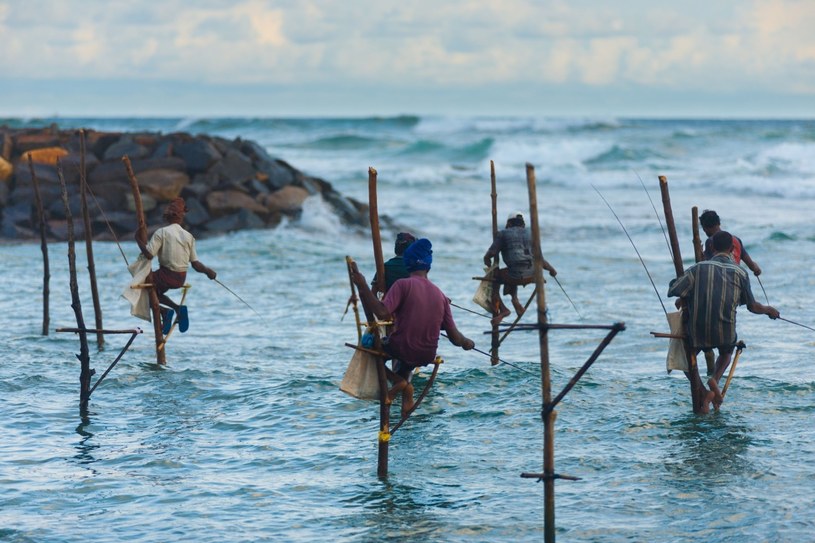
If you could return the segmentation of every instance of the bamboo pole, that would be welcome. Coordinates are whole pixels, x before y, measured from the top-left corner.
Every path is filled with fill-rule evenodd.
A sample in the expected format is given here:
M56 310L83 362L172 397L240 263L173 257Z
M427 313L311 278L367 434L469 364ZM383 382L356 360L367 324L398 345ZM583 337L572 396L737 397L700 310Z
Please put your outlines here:
M702 245L699 233L699 215L697 206L692 206L692 228L693 242L695 261L697 263L703 260L704 258ZM712 375L715 371L715 359L713 351L707 350L704 353L708 375Z
M28 159L28 163L31 174L40 233L41 243L41 250L43 257L43 312L42 335L49 335L50 316L49 309L50 287L50 267L47 240L47 228L42 200L39 187L39 183L33 166L33 162L30 153Z
M126 168L134 199L134 204L138 222L138 226L136 234L143 243L147 243L147 227L138 182L133 171L129 158L127 156L123 156L122 160ZM149 290L150 303L155 336L156 354L157 365L166 365L166 354L163 348L164 339L162 331L161 316L159 305L158 296L154 287Z
M528 187L531 223L531 238L534 262L534 272L537 294L537 316L541 364L542 414L544 429L544 447L543 451L544 477L544 535L546 543L555 543L555 501L554 428L557 413L548 407L552 401L550 367L548 347L548 327L546 307L545 284L543 273L543 259L540 241L540 230L538 218L538 212L535 171L533 165L526 163L526 174Z
M68 234L68 254L72 307L75 315L80 342L80 352L78 356L81 365L80 382L80 413L84 414L87 410L88 402L90 395L90 380L93 372L90 368L89 351L87 337L79 293L77 280L75 246L73 219L69 204L66 185L63 174L61 163L57 161L58 175L61 187L62 198L65 209Z
M492 230L492 239L494 243L497 238L498 234L497 201L497 186L494 162L490 160L491 196ZM499 328L498 324L493 324L491 334L491 348L490 352L491 356L490 360L492 365L497 365L499 362L499 348L501 341L499 337ZM493 309L493 315L497 315L500 302L500 285L493 281L492 288L491 305ZM493 266L497 268L499 261L498 255L493 256Z
M93 252L92 233L89 210L87 203L87 196L88 188L86 175L85 152L85 132L83 128L79 131L80 139L80 185L81 205L83 217L85 233L85 241L88 267L94 312L96 329L99 330L103 329L103 324L102 311L99 297ZM96 334L97 341L97 345L100 350L104 347L104 334L98 331Z
M388 398L388 385L384 357L376 360L380 393L380 428L378 436L378 452L377 473L378 477L383 478L387 477L388 471L388 459L390 432L390 404ZM368 171L369 205L369 210L374 256L376 265L377 285L378 291L385 292L385 280L384 263L379 224L377 192L377 171L371 166ZM382 352L381 335L378 328L374 328L375 351Z
M671 246L676 277L680 277L684 274L684 270L670 200L667 178L663 176L658 176L663 204L663 208ZM684 337L683 341L689 369L685 374L690 383L693 411L697 413L702 412L704 408L703 402L705 397L704 386L701 381L695 357L688 337Z
M699 220L698 207L693 205L692 210L692 227L693 243L695 260L697 263L703 260L703 250L699 232Z

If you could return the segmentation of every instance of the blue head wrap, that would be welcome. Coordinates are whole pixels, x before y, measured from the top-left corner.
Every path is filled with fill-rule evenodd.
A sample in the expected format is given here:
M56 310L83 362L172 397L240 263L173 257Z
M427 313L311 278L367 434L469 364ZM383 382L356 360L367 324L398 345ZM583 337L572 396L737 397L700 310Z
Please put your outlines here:
M432 244L427 238L421 238L408 246L403 255L404 262L408 272L420 270L430 270L432 262Z

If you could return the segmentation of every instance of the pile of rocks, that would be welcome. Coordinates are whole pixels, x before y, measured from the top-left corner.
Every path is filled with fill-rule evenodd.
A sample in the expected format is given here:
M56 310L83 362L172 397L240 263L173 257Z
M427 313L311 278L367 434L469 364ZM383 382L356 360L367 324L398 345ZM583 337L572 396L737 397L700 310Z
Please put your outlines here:
M183 196L189 209L184 225L198 238L237 230L268 228L278 225L283 217L297 218L301 214L304 199L319 193L344 223L364 227L369 225L367 204L342 196L327 181L307 175L280 159L272 157L257 143L239 138L231 141L224 138L184 133L113 133L88 130L85 134L85 169L91 194L88 198L93 239L112 239L111 228L120 239L132 235L137 226L132 193L122 157L128 155L139 183L147 222L151 230L163 225L162 213L165 203L179 196ZM77 130L61 130L53 126L40 129L13 129L0 126L0 238L13 239L39 238L31 171L27 162L30 155L44 205L49 237L60 240L67 238L67 224L58 175L60 166L68 188L69 201L77 237L84 237L79 189L80 169L80 136Z

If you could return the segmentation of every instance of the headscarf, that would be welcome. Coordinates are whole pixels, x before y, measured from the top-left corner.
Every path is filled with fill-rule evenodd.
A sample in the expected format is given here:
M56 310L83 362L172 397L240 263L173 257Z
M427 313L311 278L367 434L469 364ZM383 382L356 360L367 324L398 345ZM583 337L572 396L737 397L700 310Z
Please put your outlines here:
M395 255L403 255L405 249L417 239L409 232L401 232L397 234L394 249Z
M165 209L163 216L164 216L165 220L171 221L175 219L180 219L184 217L187 210L184 199L180 197L177 197L169 203Z
M403 257L408 272L420 270L430 270L432 262L432 244L427 238L421 238L410 245L405 251Z

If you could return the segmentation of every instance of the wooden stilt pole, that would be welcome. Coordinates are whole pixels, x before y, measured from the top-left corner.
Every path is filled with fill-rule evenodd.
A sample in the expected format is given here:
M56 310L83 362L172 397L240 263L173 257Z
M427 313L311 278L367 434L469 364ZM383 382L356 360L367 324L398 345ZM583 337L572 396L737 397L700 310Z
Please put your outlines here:
M547 310L545 292L545 283L543 275L543 259L540 241L540 233L536 189L536 181L534 167L527 163L526 170L529 198L531 225L531 238L534 262L534 273L537 295L537 316L541 362L542 414L544 429L544 447L543 451L544 477L544 537L546 543L555 543L555 477L554 454L554 426L557 412L546 408L552 402L551 389L550 363L548 349L548 329Z
M388 385L384 358L377 358L377 366L380 394L380 428L378 436L378 452L377 475L381 478L387 477L388 471L388 459L390 432L390 406L388 400ZM377 283L376 287L379 292L385 292L385 281L384 262L379 225L377 193L377 172L371 166L368 171L369 205L369 211L374 255L376 266ZM374 334L376 351L382 352L381 335L377 329Z
M29 154L28 159L29 167L31 174L40 233L41 241L41 250L43 257L43 312L42 335L49 335L50 316L49 311L50 283L50 267L48 254L47 237L47 228L42 200L39 188L39 183L33 165L32 157Z
M101 331L103 327L102 311L100 302L95 269L95 265L93 253L92 230L87 202L87 194L88 190L86 174L85 153L85 131L80 129L80 185L81 205L83 217L85 233L85 241L92 299L93 303L96 329L100 331L96 332L97 345L100 350L104 347L104 335Z
M147 228L146 223L139 186L128 157L124 156L122 159L127 170L128 175L134 199L134 204L138 222L138 227L136 235L145 243L147 242ZM164 340L162 331L161 316L159 305L158 296L155 288L150 288L149 293L155 337L157 365L166 365L166 352L163 348ZM150 278L147 282L152 282Z
M90 394L90 381L94 372L90 369L89 352L87 337L79 294L77 278L73 219L69 204L66 184L64 178L61 164L58 161L58 175L61 187L62 197L66 215L68 234L68 254L72 307L75 315L80 342L80 352L78 356L81 365L80 382L80 413L82 417L86 413Z
M494 243L498 235L497 200L497 195L496 178L494 162L491 159L490 163L492 228L492 239ZM499 362L499 348L501 341L499 338L499 328L498 324L493 324L491 334L491 364L496 366ZM493 315L497 315L499 310L500 298L500 284L492 282L492 292L491 305L493 309ZM499 260L498 254L493 259L493 265L497 267Z
M693 242L695 261L697 263L703 260L704 258L702 245L699 233L699 215L697 206L692 206L692 226ZM713 351L709 350L704 352L707 370L707 375L712 375L715 371L715 357Z
M667 180L666 176L659 176L659 180L665 218L672 250L676 277L681 277L684 273L684 269L675 226L670 199ZM689 371L685 372L686 377L689 379L692 399L693 411L697 413L701 412L704 408L703 404L705 395L705 390L701 380L692 347L687 336L683 341L688 362Z

